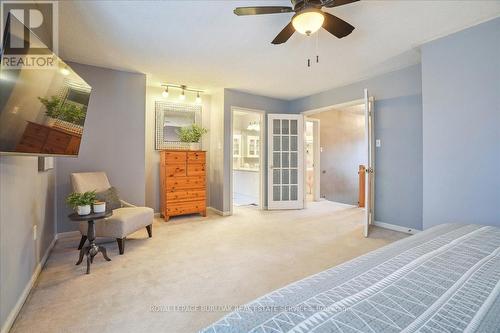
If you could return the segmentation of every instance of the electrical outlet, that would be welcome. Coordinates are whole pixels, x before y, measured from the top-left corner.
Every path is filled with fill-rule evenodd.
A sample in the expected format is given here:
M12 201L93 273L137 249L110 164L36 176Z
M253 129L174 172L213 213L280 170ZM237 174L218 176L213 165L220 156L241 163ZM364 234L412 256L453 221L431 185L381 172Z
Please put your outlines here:
M35 240L36 242L37 238L37 225L33 225L33 240Z
M376 141L376 147L381 147L381 141L382 140L378 139Z

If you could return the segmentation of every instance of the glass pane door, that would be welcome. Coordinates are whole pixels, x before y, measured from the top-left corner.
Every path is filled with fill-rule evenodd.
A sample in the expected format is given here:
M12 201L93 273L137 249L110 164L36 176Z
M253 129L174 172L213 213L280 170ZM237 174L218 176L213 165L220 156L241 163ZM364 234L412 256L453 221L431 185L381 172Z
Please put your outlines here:
M269 188L268 205L269 209L303 209L303 139L304 135L303 130L303 120L301 115L272 114L268 116L269 127L268 142L270 143L269 152L269 180L268 184Z

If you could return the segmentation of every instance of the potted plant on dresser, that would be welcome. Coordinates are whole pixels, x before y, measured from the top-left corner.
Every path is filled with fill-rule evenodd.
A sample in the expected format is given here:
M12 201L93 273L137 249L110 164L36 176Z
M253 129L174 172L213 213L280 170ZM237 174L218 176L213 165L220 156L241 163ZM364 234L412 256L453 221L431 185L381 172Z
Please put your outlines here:
M67 101L63 101L59 96L52 96L49 98L38 97L39 101L46 107L47 126L63 129L72 133L82 134L83 130L83 121L85 120L86 110L84 106Z
M191 126L184 127L179 129L178 134L180 141L184 143L189 143L189 150L200 150L201 148L200 140L202 136L208 132L208 130L196 124L192 124Z
M66 199L67 204L73 208L77 213L79 215L87 215L91 213L91 205L95 202L96 196L96 191L87 191L89 192L80 193L74 192L69 195Z

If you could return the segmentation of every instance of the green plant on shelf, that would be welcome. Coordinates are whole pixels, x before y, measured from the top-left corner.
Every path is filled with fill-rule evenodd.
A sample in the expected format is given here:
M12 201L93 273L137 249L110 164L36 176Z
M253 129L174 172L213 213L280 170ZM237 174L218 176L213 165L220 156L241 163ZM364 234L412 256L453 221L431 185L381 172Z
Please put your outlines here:
M74 192L69 195L66 199L66 203L71 207L74 209L79 206L84 206L93 204L96 198L96 191L89 191L82 193Z
M198 143L203 135L207 133L208 131L207 129L200 126L196 124L192 124L191 126L184 127L179 129L178 131L179 139L181 142L188 143Z
M83 125L82 121L85 119L86 113L86 109L84 106L75 104L75 103L65 101L64 103L58 96L52 96L48 98L38 97L39 101L45 106L46 110L45 114L49 117L56 119L58 119L78 125Z

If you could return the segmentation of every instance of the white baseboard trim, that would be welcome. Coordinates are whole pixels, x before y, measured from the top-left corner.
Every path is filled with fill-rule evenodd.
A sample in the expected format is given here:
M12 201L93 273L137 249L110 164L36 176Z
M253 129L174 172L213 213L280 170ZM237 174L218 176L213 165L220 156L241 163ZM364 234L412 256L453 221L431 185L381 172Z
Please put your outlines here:
M24 289L14 307L10 312L5 321L0 331L2 333L8 333L14 323L15 320L23 306L40 273L46 262L58 238L58 234L56 234L54 238L44 254L41 260L37 265L34 271L30 280Z
M78 231L73 231L57 233L56 236L56 240L59 239L68 238L72 237L81 236L81 235L80 231L76 230Z
M160 218L161 217L161 213L159 212L155 213L154 214L154 218Z
M231 214L231 212L229 211L224 212L212 207L207 207L207 209L208 209L219 215L224 216L230 216Z
M415 234L421 232L421 230L414 229L400 226L392 224L382 222L378 221L375 221L373 224L376 226L387 229L410 234Z

